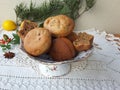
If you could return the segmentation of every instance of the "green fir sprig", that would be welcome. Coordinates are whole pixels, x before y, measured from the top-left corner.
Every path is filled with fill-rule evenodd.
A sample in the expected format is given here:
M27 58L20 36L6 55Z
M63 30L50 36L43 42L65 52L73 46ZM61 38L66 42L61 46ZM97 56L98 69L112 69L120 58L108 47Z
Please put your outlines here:
M26 19L37 22L42 23L43 23L44 20L49 17L52 16L60 14L62 14L66 15L70 17L74 20L78 18L81 14L80 15L79 11L81 8L83 3L81 2L86 1L86 6L83 12L87 11L88 10L93 7L94 3L95 5L95 0L50 0L47 2L48 1L44 1L42 4L38 5L34 5L36 4L31 1L30 5L28 5L23 2L17 5L14 10L15 10L16 16L16 22L18 23Z

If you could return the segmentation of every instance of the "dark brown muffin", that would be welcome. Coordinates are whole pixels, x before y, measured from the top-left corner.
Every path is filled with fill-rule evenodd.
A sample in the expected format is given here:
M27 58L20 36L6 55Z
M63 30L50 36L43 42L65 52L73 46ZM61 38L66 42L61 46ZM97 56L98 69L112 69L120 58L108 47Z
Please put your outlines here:
M56 38L58 39L54 39L52 45L51 49L50 50L50 55L53 59L53 60L57 61L61 61L68 60L74 57L76 53L75 54L75 50L74 47L72 43L69 39L65 38Z

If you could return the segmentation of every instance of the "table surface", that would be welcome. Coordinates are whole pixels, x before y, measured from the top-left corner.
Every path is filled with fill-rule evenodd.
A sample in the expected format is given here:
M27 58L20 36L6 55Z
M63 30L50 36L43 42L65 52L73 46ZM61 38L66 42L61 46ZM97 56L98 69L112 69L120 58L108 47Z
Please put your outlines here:
M86 67L83 68L83 67L85 63L80 61L72 64L71 72L66 75L58 77L46 77L41 74L39 68L38 69L39 64L36 60L32 60L21 52L19 50L19 45L11 49L11 51L15 52L16 56L12 59L7 59L3 57L3 52L4 51L0 50L0 89L5 90L119 90L120 88L120 77L119 79L120 73L120 37L116 37L112 34L109 34L104 31L100 32L99 30L91 29L88 30L85 30L83 31L93 35L94 35L94 44L93 42L94 49L92 55L90 55L86 61L87 63ZM4 33L5 33L11 36L12 33L15 33L13 32L8 32L1 29L0 32L0 39ZM81 31L76 31L79 32Z

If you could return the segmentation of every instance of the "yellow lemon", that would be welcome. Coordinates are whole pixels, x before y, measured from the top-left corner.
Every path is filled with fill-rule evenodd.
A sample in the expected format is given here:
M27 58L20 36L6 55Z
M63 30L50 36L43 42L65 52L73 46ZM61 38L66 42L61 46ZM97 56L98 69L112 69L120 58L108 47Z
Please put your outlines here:
M16 23L14 21L10 20L5 20L2 25L3 29L9 31L15 30L17 27Z

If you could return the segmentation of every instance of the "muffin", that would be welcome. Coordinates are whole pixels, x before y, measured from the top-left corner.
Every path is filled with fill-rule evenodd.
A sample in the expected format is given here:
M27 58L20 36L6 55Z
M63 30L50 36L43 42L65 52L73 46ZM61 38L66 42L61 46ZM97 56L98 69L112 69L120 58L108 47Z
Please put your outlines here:
M78 36L75 32L71 32L70 34L65 37L68 38L71 42L75 41L78 37Z
M84 32L83 33L79 33L78 36L78 38L74 41L73 42L74 48L75 46L76 51L80 52L81 51L85 51L91 48L92 46L93 41L94 37L94 36L91 35Z
M76 53L74 47L72 43L69 39L65 38L57 38L53 40L52 46L49 52L50 55L54 61L61 61L68 60L72 59L75 55Z
M20 31L19 29L18 34L22 40L23 41L27 33L31 30L39 26L38 25L38 24L34 22L32 22L29 20L25 20L21 23L20 27Z
M80 39L82 40L77 39L77 40L73 42L74 48L75 46L76 51L80 52L81 51L85 51L91 48L93 46L89 43L91 42L87 40L84 40Z
M78 32L78 39L86 40L90 41L90 44L94 43L93 42L94 36L89 34L85 32L82 33L81 31L79 34Z
M67 16L65 15L56 15L58 16L54 16L47 18L44 22L44 26L43 24L44 28L45 28L49 30L52 34L54 37L62 37L66 36L72 32L74 28L75 24L73 20Z
M25 51L31 55L36 56L38 56L46 52L47 52L51 45L51 35L49 31L47 29L43 28L37 28L33 29L27 33L27 34L24 39L24 43L23 44Z

